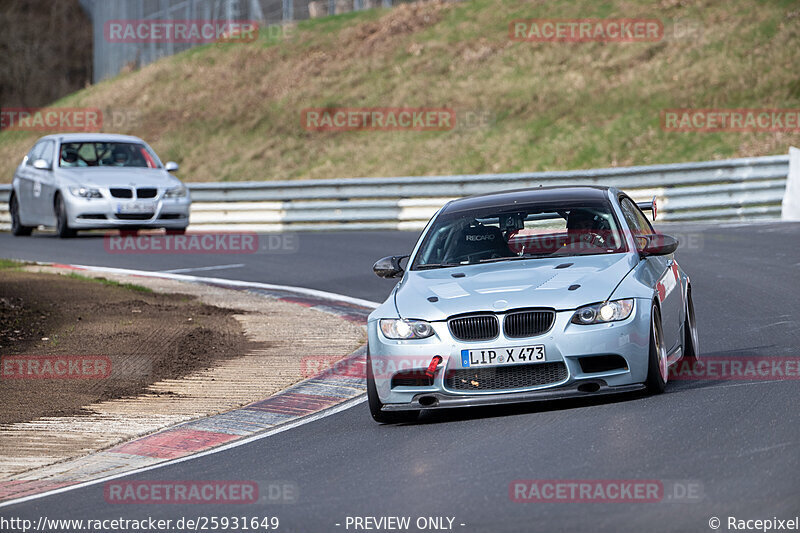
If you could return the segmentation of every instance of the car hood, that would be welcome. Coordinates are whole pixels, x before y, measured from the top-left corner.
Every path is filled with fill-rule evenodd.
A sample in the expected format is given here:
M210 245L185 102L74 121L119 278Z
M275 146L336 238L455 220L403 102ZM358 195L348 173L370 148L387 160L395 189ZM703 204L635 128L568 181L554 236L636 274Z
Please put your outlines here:
M179 185L180 181L162 169L136 168L103 168L94 167L90 168L73 168L60 170L60 176L79 185L101 187L117 186L154 187L174 187Z
M400 317L433 321L442 320L456 314L480 311L501 311L527 307L546 307L558 310L574 309L583 305L604 301L637 263L636 255L629 253L520 260L407 272L406 277L393 294ZM437 301L430 302L430 297L437 297Z

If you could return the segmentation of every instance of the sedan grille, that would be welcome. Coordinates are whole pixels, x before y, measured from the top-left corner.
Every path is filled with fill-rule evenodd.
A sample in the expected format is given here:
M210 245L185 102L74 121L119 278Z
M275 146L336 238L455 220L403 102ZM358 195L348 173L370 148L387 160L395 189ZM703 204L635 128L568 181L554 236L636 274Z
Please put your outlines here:
M157 188L138 188L137 191L137 198L144 199L155 198L157 194Z
M565 380L568 376L567 368L563 362L544 362L546 363L529 364L473 369L468 368L448 370L445 377L445 389L461 391L479 391L523 389L538 386L558 383Z
M133 198L133 193L132 189L126 188L110 188L110 192L112 197L119 198Z
M448 321L450 331L453 336L459 340L470 341L490 340L496 338L499 333L499 325L496 315L477 315L457 318L453 318Z
M152 213L144 213L142 214L116 214L116 218L120 220L131 220L135 221L150 220L155 215Z
M555 312L552 310L526 310L508 313L505 317L503 326L506 336L510 338L518 338L531 337L543 334L551 328L555 319Z

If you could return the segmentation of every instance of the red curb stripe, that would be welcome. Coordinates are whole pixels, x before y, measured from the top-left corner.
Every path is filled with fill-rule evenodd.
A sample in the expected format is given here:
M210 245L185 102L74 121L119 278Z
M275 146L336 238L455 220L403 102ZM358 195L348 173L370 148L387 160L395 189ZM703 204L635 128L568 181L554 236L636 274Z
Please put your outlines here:
M165 431L120 445L109 450L109 452L167 459L173 459L209 449L229 441L238 439L239 435L179 428Z
M321 396L308 394L288 392L277 395L262 401L247 406L247 409L251 409L282 414L290 414L301 416L313 413L342 402L342 398L327 396Z

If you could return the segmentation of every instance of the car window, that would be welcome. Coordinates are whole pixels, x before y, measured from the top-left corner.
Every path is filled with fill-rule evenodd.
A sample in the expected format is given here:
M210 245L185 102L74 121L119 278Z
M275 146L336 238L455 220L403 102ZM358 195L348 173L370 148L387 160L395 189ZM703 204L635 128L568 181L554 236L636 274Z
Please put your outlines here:
M44 141L37 142L28 154L26 162L26 166L33 166L34 161L38 160L44 147Z
M444 213L437 218L425 238L415 259L413 269L421 269L525 258L606 254L626 251L625 243L619 231L619 226L608 202L581 200L558 204L539 202L494 206Z
M622 197L620 201L620 205L625 219L630 229L633 233L635 237L643 235L650 235L655 233L650 223L646 217L631 199L627 197ZM645 245L644 241L640 239L636 239L637 245L640 249Z
M161 168L155 155L144 144L125 142L73 142L61 144L59 166L64 167L126 167L149 168Z
M45 141L42 143L42 149L37 155L38 158L43 159L50 165L52 166L53 161L54 141Z

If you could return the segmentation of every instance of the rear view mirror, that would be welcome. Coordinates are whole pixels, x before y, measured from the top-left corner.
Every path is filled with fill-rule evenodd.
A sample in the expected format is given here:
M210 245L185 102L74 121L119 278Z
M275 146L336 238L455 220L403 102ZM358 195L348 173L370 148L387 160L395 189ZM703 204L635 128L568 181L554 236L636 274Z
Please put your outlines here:
M663 234L653 234L642 237L647 241L641 252L645 256L653 256L668 255L673 253L677 250L679 243L677 239L671 236Z
M404 271L400 264L400 261L409 256L389 256L378 260L373 266L373 271L380 277L388 279L398 277L403 274Z
M170 161L166 163L165 168L167 172L175 172L179 170L179 166L176 162Z

